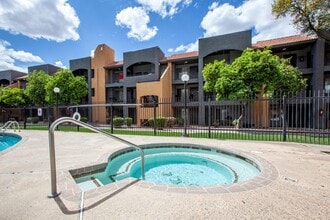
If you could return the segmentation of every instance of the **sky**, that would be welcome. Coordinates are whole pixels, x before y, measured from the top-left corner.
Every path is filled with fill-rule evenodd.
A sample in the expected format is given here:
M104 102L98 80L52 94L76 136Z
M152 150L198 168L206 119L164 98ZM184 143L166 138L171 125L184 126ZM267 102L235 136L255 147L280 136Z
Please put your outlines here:
M0 0L0 71L9 69L27 72L28 67L43 64L50 64L69 69L69 60L93 56L93 50L100 44L104 43L115 50L115 60L122 60L123 53L158 46L168 56L173 54L194 51L198 51L198 39L213 36L248 30L252 30L253 35L252 42L299 34L297 30L292 26L290 17L275 19L271 12L271 5L273 0L140 0Z

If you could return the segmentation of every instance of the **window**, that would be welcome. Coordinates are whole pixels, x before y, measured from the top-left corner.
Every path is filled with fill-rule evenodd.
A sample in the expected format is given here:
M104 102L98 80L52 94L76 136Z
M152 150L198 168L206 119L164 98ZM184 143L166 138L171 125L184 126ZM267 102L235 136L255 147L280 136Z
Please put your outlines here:
M91 91L91 96L94 97L95 95L95 88L92 88Z
M286 54L288 55L284 55L283 58L288 59L289 59L291 65L295 67L297 66L297 55L295 54Z
M313 66L313 57L310 51L309 53L308 51L307 56L307 68L312 68Z
M185 73L188 73L189 75L188 69L189 71L189 67L187 66L179 66L175 68L175 80L181 80L181 76Z
M198 78L198 66L190 66L190 73L189 74L191 78Z
M124 75L121 69L117 70L109 70L109 82L111 83L115 83L122 82L124 77Z
M325 79L324 89L327 91L325 92L330 92L330 76L326 78Z
M158 96L154 95L146 95L148 96L144 96L140 97L140 102L142 105L142 107L154 107L154 103L156 103L156 108L158 105Z
M140 62L142 63L137 63L128 67L126 71L127 77L141 76L144 75L150 75L155 73L155 65L153 63L145 62Z
M191 87L190 89L189 96L189 100L192 101L198 101L198 87Z
M91 69L91 78L94 78L94 69Z

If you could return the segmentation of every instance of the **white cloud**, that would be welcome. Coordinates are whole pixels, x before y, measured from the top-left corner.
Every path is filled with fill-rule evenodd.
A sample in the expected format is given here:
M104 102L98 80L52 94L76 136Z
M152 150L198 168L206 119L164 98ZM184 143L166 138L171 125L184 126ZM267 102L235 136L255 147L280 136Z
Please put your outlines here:
M172 53L187 52L198 51L198 40L193 43L192 43L185 45L181 45L173 49L173 48L168 49L168 52Z
M150 19L146 11L141 7L129 7L119 12L116 16L116 25L129 28L130 30L127 34L128 37L137 39L139 41L144 41L149 40L154 37L157 33L158 29L156 26L150 27L148 27L148 23L150 22Z
M94 54L95 50L93 50L95 49L91 50L90 55L91 58L94 58Z
M206 37L218 35L246 30L254 28L256 32L253 41L257 39L274 38L296 34L299 32L290 24L290 18L285 18L276 20L271 11L271 6L272 0L251 0L249 1L245 1L240 7L236 7L227 3L221 5L218 3L213 3L209 8L208 12L203 19L200 26L205 30L204 37Z
M27 72L27 68L17 66L15 63L17 61L27 63L43 63L44 61L38 56L31 54L33 53L22 51L17 51L11 48L8 47L10 47L10 43L6 41L0 39L0 55L1 53L0 60L0 70L8 70L8 69L21 71L26 72Z
M146 10L154 12L158 14L163 18L167 17L167 16L171 17L175 14L177 14L181 7L186 7L190 5L192 2L192 0L137 0L137 2L141 4L143 8L147 9Z
M66 40L79 40L79 35L77 31L80 22L75 11L67 1L68 0L54 0L50 1L38 0L31 0L27 1L17 0L0 0L0 29L6 30L14 34L21 34L34 39L42 38L59 42L62 42Z
M135 0L141 5L138 7L130 7L126 8L119 12L116 16L116 25L130 29L127 35L130 38L134 38L140 41L146 41L152 39L157 34L158 30L158 26L148 27L148 23L150 22L149 12L153 12L159 14L163 18L167 17L167 16L171 17L179 12L182 8L187 7L192 3L192 0Z
M235 32L250 28L252 25L250 19L245 18L244 12L243 12L241 7L237 8L227 3L220 5L217 3L213 3L209 8L208 12L201 22L201 27L205 30L204 37L207 37L226 33Z
M56 66L64 69L68 69L67 68L61 61L56 61L55 64Z
M254 42L261 40L271 39L285 36L294 35L299 33L291 23L290 18L275 19L271 11L271 5L274 0L250 0L248 1L244 1L242 5L236 7L228 3L220 4L218 2L214 2L210 5L209 10L202 20L201 22L201 26L204 30L203 37L208 37L253 29L254 33L252 40ZM181 45L171 51L180 51L178 50L186 51L185 48L190 48L189 45Z

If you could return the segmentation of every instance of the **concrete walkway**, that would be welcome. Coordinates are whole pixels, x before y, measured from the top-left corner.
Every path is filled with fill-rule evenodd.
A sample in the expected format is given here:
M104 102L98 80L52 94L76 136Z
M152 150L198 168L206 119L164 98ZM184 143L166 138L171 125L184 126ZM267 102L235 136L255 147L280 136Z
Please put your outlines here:
M148 183L135 182L120 186L110 193L104 192L95 197L86 197L83 215L83 219L330 219L330 155L321 151L330 151L330 146L323 146L289 143L258 142L246 141L231 141L185 138L181 137L177 138L133 136L120 136L136 144L157 143L192 143L240 151L265 160L272 164L278 173L277 177L265 186L236 192L218 193L191 193L173 192L147 187ZM14 147L0 153L0 219L80 219L80 201L68 201L63 193L57 199L51 199L47 197L51 192L49 151L48 142L48 132L42 131L23 131L18 134L23 137L22 141ZM56 131L56 159L58 175L69 170L96 164L107 159L109 154L126 146L99 134L67 132ZM57 184L64 185L63 180L59 179Z

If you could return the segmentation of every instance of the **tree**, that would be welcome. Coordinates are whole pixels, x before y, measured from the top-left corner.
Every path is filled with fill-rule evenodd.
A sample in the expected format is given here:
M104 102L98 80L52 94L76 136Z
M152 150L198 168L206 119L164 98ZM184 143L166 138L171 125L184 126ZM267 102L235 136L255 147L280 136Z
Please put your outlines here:
M36 105L42 105L46 104L46 93L45 86L48 81L50 77L50 76L43 71L38 71L34 70L27 78L27 83L25 91L25 93L33 104Z
M13 107L17 107L24 104L25 102L25 98L23 89L15 88L2 88L0 91L0 102L2 106Z
M330 40L330 34L329 30L330 24L330 4L329 0L274 0L272 7L272 11L274 15L278 18L280 17L291 16L293 20L293 24L299 28L303 33L311 34L315 34L324 39Z
M277 92L287 93L288 92L295 92L306 88L306 80L302 78L302 75L298 69L290 65L289 60L273 55L271 49L257 50L247 48L240 57L236 58L232 64L228 64L224 61L219 61L215 60L214 63L210 63L205 66L202 72L205 80L204 90L207 92L215 92L218 100L221 99L229 99L233 100L244 99L250 97L254 97L261 93L270 96Z
M299 70L291 65L288 59L284 59L272 54L271 49L257 50L247 48L240 57L236 58L232 64L227 64L224 60L220 61L215 60L214 63L210 63L205 66L202 72L205 80L204 89L207 92L215 92L218 100L220 99L241 100L262 95L271 96L277 92L286 93L299 91L306 88L306 80L302 78L302 75ZM239 118L234 120L236 127L239 127L240 121L244 116L245 105L241 105L242 110Z
M84 96L85 97L88 93L88 85L85 79L85 77L81 76L77 76L75 77L71 71L66 69L61 69L50 78L47 82L45 86L46 94L46 100L50 103L55 104L56 100L56 95L53 90L56 86L60 89L60 93L58 97L60 103L64 103L69 104L69 103L78 104Z

